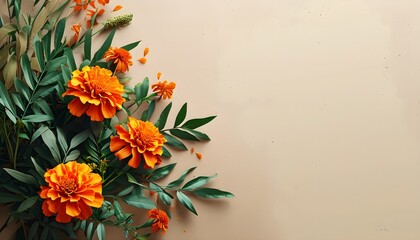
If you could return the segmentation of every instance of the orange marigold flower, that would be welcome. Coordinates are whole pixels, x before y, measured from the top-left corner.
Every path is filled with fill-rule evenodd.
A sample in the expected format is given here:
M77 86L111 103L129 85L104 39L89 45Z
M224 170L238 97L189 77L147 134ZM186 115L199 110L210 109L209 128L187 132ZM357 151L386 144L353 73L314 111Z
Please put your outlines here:
M123 8L124 7L120 5L116 5L118 6L115 6L112 12L118 11L119 10Z
M109 3L109 0L98 0L98 3L104 6Z
M117 77L112 76L112 72L107 69L101 68L97 66L93 67L85 66L82 71L76 70L72 72L72 79L68 81L68 90L61 96L75 96L75 98L69 103L68 108L71 114L78 117L85 113L90 117L92 121L102 121L106 118L112 118L115 114L117 109L121 109L122 105L125 100L122 96L124 89L123 85L118 81Z
M93 7L95 7L94 2L96 1L92 0L73 0L75 4L74 9L72 9L76 12L78 12L82 10L86 10L89 5Z
M162 235L164 235L168 228L169 218L165 211L164 211L157 209L153 209L148 212L148 214L150 219L154 219L152 226L152 232L157 232L160 230L162 230Z
M130 52L122 48L120 48L114 47L116 48L111 47L105 54L104 57L106 61L113 61L114 64L116 64L116 71L119 72L125 72L129 70L129 66L133 64L131 60L132 58Z
M173 90L175 89L176 85L174 82L167 83L166 79L165 81L161 82L159 82L156 84L152 84L152 86L151 86L154 92L161 96L163 96L164 99L168 98L171 99L173 94Z
M146 122L129 117L128 128L128 132L123 126L119 125L115 126L118 135L111 137L110 145L110 149L121 161L131 155L131 159L129 160L128 165L134 168L138 168L142 159L144 162L144 168L154 168L155 165L159 165L162 161L160 156L163 154L162 146L166 141L163 135L159 131L159 129L150 122Z
M52 216L53 214L57 214L56 218L57 222L64 223L70 222L73 217L84 220L92 215L92 207L98 208L102 206L104 199L102 195L102 179L99 174L93 173L91 169L87 164L72 161L65 164L59 164L54 168L47 171L44 175L45 180L48 184L48 186L41 186L41 190L39 194L42 199L45 199L42 205L42 209L45 216Z

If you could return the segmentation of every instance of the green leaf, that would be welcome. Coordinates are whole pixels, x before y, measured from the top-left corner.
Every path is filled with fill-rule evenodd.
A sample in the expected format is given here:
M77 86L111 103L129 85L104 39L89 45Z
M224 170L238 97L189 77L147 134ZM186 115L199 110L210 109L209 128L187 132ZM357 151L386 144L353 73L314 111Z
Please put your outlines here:
M70 71L71 72L77 69L76 63L74 57L72 49L68 48L64 48L64 53L67 58L68 67Z
M27 100L25 101L29 101L30 97L30 91L28 87L20 80L17 78L15 78L14 84L16 88L16 90Z
M50 229L49 231L49 226L46 226L43 230L40 237L40 240L47 240L48 236Z
M67 18L62 18L58 23L55 30L54 41L54 43L55 49L59 49L62 43L62 39L64 34L65 29L66 21Z
M146 77L143 81L143 82L136 84L134 88L134 92L136 97L136 102L140 102L140 100L141 100L147 96L149 87L149 79Z
M0 81L0 97L2 100L2 105L8 109L15 115L16 115L15 109L13 104L10 98L7 90L6 89L4 84Z
M66 156L65 161L66 162L70 161L75 160L80 156L80 151L78 150L74 150L72 151Z
M16 93L12 93L11 98L12 96L12 99L18 108L22 110L23 112L25 107L23 106L25 105L20 95Z
M173 135L181 139L186 140L199 141L199 139L190 133L179 129L171 129L170 132Z
M39 41L38 37L35 37L34 46L35 55L37 60L38 65L40 70L43 71L45 66L45 62L44 53L43 44ZM33 87L32 88L33 90Z
M115 196L120 197L121 197L126 195L130 193L131 193L134 188L134 186L130 186L128 187L127 187L124 189L118 192L119 193Z
M39 222L35 222L33 223L32 223L30 228L28 236L28 240L32 240L34 239L39 227Z
M22 120L24 122L38 123L47 121L54 120L54 117L52 116L41 114L35 114L33 115L28 115L23 117Z
M212 188L200 188L202 189L195 190L192 192L196 195L200 197L207 198L231 198L235 196L232 193L216 189Z
M186 128L182 128L182 129L187 131L193 135L200 140L206 140L204 141L211 140L208 136L208 135L205 134L196 130Z
M191 201L185 194L180 191L177 191L177 197L180 203L183 205L190 211L196 215L198 215Z
M161 113L159 118L155 124L155 126L157 126L159 130L162 130L164 127L166 123L170 110L172 106L172 102L170 103L169 103Z
M167 186L167 188L172 188L179 187L183 182L188 174L192 172L192 171L196 169L196 167L191 167L193 168L190 168L183 173L177 180L170 182Z
M160 168L155 169L151 174L149 180L154 181L162 178L169 174L174 168L176 164L177 163L172 163Z
M171 154L165 146L162 146L163 154L162 152L162 157L167 158L169 158L173 156Z
M189 120L182 125L181 128L185 128L194 129L204 125L208 123L213 120L216 116L209 116L211 117L201 118L193 119Z
M84 59L86 59L90 60L91 58L91 51L92 33L92 29L90 28L86 31L85 35L84 40L85 38L84 47Z
M82 143L88 138L90 131L88 130L84 130L73 137L70 143L70 145L69 150L70 150L76 147Z
M29 59L27 55L25 54L24 54L21 59L21 61L20 63L24 77L24 79L28 86L33 90L35 86L35 80L37 79L33 79L34 76L31 68Z
M62 74L59 72L54 72L56 71L48 73L45 77L44 76L41 80L39 85L42 86L46 86L55 83L55 84L59 82L62 78ZM61 70L61 66L63 66L62 64L60 67Z
M181 141L170 135L165 133L162 133L167 141L165 144L169 145L177 149L182 150L188 150L188 149Z
M145 196L143 192L141 187L135 187L131 193L123 198L124 202L125 202L130 205L138 208L151 209L155 208L155 206L153 202L148 198Z
M33 157L31 157L31 160L36 170L41 177L44 177L45 172L43 168L42 169Z
M132 50L133 49L138 46L138 44L142 41L138 41L131 43L121 47L122 48L128 51Z
M100 48L94 55L93 60L92 58L92 63L96 63L98 61L102 59L105 53L110 47L114 36L116 31L115 27L114 29L112 29L108 36Z
M38 183L34 177L28 174L23 173L16 170L5 168L3 169L14 178L19 181L25 183L36 186L38 186Z
M35 132L32 136L31 141L32 144L33 142L34 141L42 134L49 129L47 126L43 125L41 125Z
M17 212L22 212L28 209L33 206L36 202L38 198L38 196L33 196L35 197L28 198L23 201L19 206L17 210Z
M51 56L51 45L52 31L48 31L44 36L42 39L43 46L46 59L49 60L50 60Z
M217 177L217 174L216 174L212 176L201 176L193 179L186 183L182 188L182 190L189 191L194 190L204 185L209 181L214 178Z
M152 100L149 105L147 109L143 112L141 119L143 121L148 121L151 117L155 109L156 100Z
M61 69L61 65L65 65L67 62L67 58L66 56L63 56L56 58L48 63L46 67L47 71L50 72L56 71L57 69Z
M184 104L181 108L176 117L175 124L174 123L174 128L180 125L185 119L187 112L187 103L184 103Z
M7 193L8 192L2 192L4 193L0 194L0 203L6 203L17 202L22 200L22 196L21 198L19 195Z
M41 136L45 144L46 144L50 151L53 157L56 162L59 162L61 158L61 155L59 149L57 145L57 141L56 137L53 132L49 129L45 131Z
M99 223L97 227L97 230L98 240L105 240L105 227L103 223Z
M87 235L88 240L92 240L94 233L94 224L93 222L89 222L86 232L86 237Z

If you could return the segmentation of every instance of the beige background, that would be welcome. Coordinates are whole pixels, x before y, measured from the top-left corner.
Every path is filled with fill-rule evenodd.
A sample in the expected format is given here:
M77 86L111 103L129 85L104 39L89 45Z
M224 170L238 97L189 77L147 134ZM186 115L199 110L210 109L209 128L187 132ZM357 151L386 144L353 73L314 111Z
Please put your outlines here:
M213 141L196 147L205 157L200 161L188 153L177 155L173 160L180 161L179 172L191 165L199 165L197 174L220 173L213 185L236 193L235 199L209 204L201 202L196 206L200 216L186 215L175 215L165 239L202 240L220 239L349 240L359 239L368 240L420 240L420 44L420 1L366 0L214 0L210 1L182 0L139 1L125 0L121 12L133 12L135 16L133 24L122 31L119 40L122 44L139 38L143 40L141 47L150 47L149 63L132 70L132 74L141 78L146 75L154 77L157 71L163 72L163 77L178 84L173 101L175 109L179 109L184 101L188 101L192 117L218 114L217 120L203 129L212 137ZM136 57L142 57L140 48Z
M199 145L188 144L205 155L201 162L189 153L178 153L171 161L179 162L176 173L171 176L171 180L188 167L199 166L194 175L209 175L217 172L219 176L212 186L235 192L236 198L228 200L204 201L195 200L199 218L187 213L180 207L176 207L165 240L261 239L290 240L419 240L420 236L420 90L420 2L412 0L214 0L208 1L186 0L162 0L156 1L134 0L112 1L110 8L119 3L125 7L115 14L135 13L133 24L118 32L115 45L122 45L140 39L144 40L133 54L136 59L140 58L144 47L150 48L147 65L140 65L137 61L129 74L140 80L149 75L154 83L156 72L161 71L163 79L177 82L172 108L177 111L185 101L189 101L189 117L196 117L217 114L219 118L203 129L214 141ZM111 231L107 239L122 239L119 231Z

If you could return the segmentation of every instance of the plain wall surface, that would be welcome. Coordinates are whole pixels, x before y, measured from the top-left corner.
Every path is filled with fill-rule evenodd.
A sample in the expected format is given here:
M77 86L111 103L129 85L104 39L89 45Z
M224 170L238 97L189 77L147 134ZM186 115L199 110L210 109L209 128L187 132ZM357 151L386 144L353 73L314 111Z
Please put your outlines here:
M199 217L186 214L179 220L176 214L164 239L203 240L219 239L338 240L419 240L420 236L420 28L420 1L364 0L224 0L202 1L190 0L134 1L124 0L122 12L135 13L133 24L121 31L120 41L142 39L142 47L150 47L149 63L133 70L132 74L154 76L160 70L167 79L177 83L173 101L175 109L179 109L185 100L189 102L191 116L219 115L214 122L202 129L214 140L206 144L194 146L205 155L201 161L188 153L176 155L173 159L179 162L178 171L194 164L198 166L196 175L220 173L213 186L235 192L236 198L211 204L200 202L197 206Z
M211 186L233 192L237 196L233 199L208 201L193 198L199 217L189 214L179 205L175 206L168 232L163 238L169 240L251 240L262 239L287 240L420 240L420 1L368 0L216 0L207 1L187 0L161 0L157 1L135 0L111 1L108 10L119 3L125 8L113 14L134 13L133 23L117 32L114 46L120 46L142 39L140 46L131 52L135 60L142 56L144 46L150 48L147 64L142 65L136 61L128 74L134 78L133 84L149 75L151 83L156 82L156 72L162 72L162 79L178 83L173 98L173 109L168 122L173 122L177 111L187 100L189 117L219 116L212 123L202 128L213 140L203 144L187 144L203 154L203 159L199 160L189 152L177 152L169 162L178 162L176 170L168 179L174 180L187 168L197 166L194 176L219 174ZM106 239L124 239L119 230L110 230Z

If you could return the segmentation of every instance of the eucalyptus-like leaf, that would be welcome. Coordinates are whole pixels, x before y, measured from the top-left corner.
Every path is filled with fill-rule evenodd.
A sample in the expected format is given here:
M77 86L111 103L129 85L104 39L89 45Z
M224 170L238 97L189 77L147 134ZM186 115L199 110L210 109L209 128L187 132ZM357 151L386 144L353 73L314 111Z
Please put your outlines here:
M103 223L99 223L97 227L96 233L97 231L98 240L105 240L105 227Z
M165 127L168 116L172 106L172 102L168 104L161 113L159 118L155 124L155 126L157 126L159 130L161 130Z
M200 176L191 180L185 184L182 188L182 190L187 191L191 191L196 189L204 185L209 181L214 178L217 177L217 174L216 174L212 176Z
M177 115L176 118L174 125L174 129L175 128L178 126L185 120L187 112L187 103L184 103Z
M135 187L131 193L123 198L124 202L125 202L130 205L139 208L151 209L155 208L155 206L153 202L148 198L145 196L141 187Z
M199 141L199 139L197 137L190 133L186 131L179 129L171 129L170 132L172 135L184 140Z
M112 41L116 31L116 29L112 29L106 39L102 45L94 55L93 60L92 58L92 63L96 63L98 61L102 59L105 53L110 47L112 43Z
M28 209L33 206L36 202L38 198L38 196L33 196L35 197L31 197L24 200L19 206L17 210L17 212L22 212Z
M180 203L183 205L190 211L196 215L198 215L198 214L193 205L191 201L183 192L179 191L177 191L177 197Z
M167 141L165 144L169 145L179 150L188 150L188 149L181 141L170 135L165 133L162 133Z
M122 48L128 51L132 50L133 49L138 46L138 44L142 41L138 41L131 43L121 47Z
M184 128L194 129L204 125L208 123L213 120L217 116L209 116L211 117L202 118L198 118L189 120L182 125L181 128L186 127Z
M192 171L196 169L196 167L191 167L193 168L190 168L183 173L177 180L170 182L167 186L167 188L172 188L179 187L183 182L188 174L192 172Z
M162 178L169 174L174 168L176 164L177 163L171 163L173 164L169 164L163 167L158 168L154 170L151 174L149 178L149 180L154 181Z
M19 181L24 183L36 186L38 186L38 183L34 177L28 174L23 173L13 169L4 168L5 171L14 178Z
M203 188L196 190L192 191L195 195L200 197L207 198L231 198L235 196L232 193L224 191L218 189L210 188Z
M91 50L92 34L92 30L90 27L86 32L84 38L85 42L84 43L84 59L92 60L91 59Z

